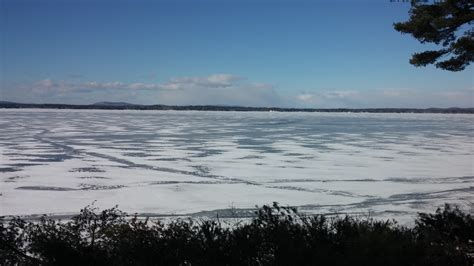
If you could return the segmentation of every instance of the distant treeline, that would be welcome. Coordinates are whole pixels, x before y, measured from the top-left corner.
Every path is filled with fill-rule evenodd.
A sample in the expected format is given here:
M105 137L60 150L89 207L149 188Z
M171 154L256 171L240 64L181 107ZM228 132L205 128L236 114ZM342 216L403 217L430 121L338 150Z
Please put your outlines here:
M274 202L273 206L265 206L257 210L255 218L245 222L226 224L217 219L176 219L165 223L129 216L115 208L102 211L87 207L69 221L57 221L43 217L40 221L30 222L17 218L0 220L0 265L6 265L337 265L378 265L389 266L393 265L472 266L474 262L474 220L471 215L448 205L432 214L419 214L414 227L403 227L392 221L347 216L343 217L309 216L301 215L293 208L280 206Z
M33 108L56 109L92 109L115 110L178 110L201 111L254 111L267 112L271 111L280 112L334 112L339 113L343 112L364 113L461 113L474 114L474 108L427 108L423 109L415 108L341 108L290 108L268 107L254 107L232 106L202 105L170 106L172 105L151 105L119 104L111 103L84 105L58 104L35 104L6 102L0 102L0 108Z

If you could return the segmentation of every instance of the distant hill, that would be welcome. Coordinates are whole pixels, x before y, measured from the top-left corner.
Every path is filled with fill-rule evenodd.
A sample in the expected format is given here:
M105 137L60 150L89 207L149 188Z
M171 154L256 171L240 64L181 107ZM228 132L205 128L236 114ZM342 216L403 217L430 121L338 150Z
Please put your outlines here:
M268 112L272 111L277 112L322 112L345 113L457 113L474 114L474 108L459 108L455 107L449 108L363 108L356 109L352 108L291 108L269 107L256 107L234 106L202 105L171 106L169 105L141 105L122 102L99 102L94 104L84 105L62 104L40 104L20 103L1 101L0 104L0 108L32 108L55 109L93 109L116 110L156 110L211 111L239 111Z
M106 101L102 102L98 102L91 105L98 106L133 106L137 104L133 104L125 102L109 102Z

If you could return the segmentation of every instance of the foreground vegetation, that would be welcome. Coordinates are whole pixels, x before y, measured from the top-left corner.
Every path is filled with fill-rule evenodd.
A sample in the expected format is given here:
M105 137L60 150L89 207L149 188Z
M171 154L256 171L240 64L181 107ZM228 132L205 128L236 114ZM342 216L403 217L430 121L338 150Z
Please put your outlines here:
M209 220L177 219L169 223L131 218L116 208L100 211L88 206L69 221L59 221L43 218L38 222L28 222L19 218L1 220L0 235L0 265L7 265L385 265L473 265L474 239L474 220L471 215L448 205L432 214L419 214L414 227L403 227L392 221L375 220L371 218L308 216L300 214L293 208L281 207L274 202L273 206L264 206L257 210L255 218L247 222L228 226L217 219Z

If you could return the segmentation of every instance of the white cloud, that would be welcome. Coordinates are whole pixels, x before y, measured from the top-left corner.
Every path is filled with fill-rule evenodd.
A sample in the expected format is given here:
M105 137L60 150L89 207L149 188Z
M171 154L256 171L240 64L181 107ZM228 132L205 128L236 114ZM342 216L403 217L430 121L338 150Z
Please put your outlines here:
M234 86L236 82L243 79L237 76L229 74L215 74L204 77L190 77L174 78L167 82L163 83L125 83L116 81L110 82L99 82L95 81L87 82L78 82L57 81L49 79L40 80L32 85L33 91L34 93L45 94L47 93L62 92L89 91L95 89L120 89L143 90L174 90L198 88L225 88Z
M350 103L350 102L359 97L359 92L350 90L327 90L329 91L306 92L295 95L295 99L303 106L308 107L318 107L325 108L340 107L342 106L347 107Z
M224 88L209 87L201 88L192 88L177 90L159 91L156 95L155 102L158 101L165 104L180 105L207 105L260 106L280 106L285 104L283 99L270 85L254 84L245 84L237 86L231 86Z
M228 74L215 74L210 76L173 78L165 82L157 83L126 83L118 81L105 82L91 81L58 81L51 79L41 80L27 86L19 86L5 92L6 100L25 102L73 103L77 104L90 103L102 101L124 101L141 104L198 105L229 105L252 106L302 107L321 108L350 108L405 107L409 108L444 107L474 107L474 89L450 89L433 91L429 89L389 88L352 90L315 90L283 95L270 84L250 82L239 76Z
M301 106L319 108L365 108L369 107L376 108L378 107L383 108L417 108L440 107L474 107L474 90L470 89L464 89L440 91L435 91L428 89L388 88L380 88L382 89L362 90L330 90L310 92L303 92L295 95L295 99Z
M310 102L315 96L315 94L305 93L297 95L296 94L296 99L301 101L304 102Z
M175 78L166 83L161 85L163 89L185 89L202 87L209 88L224 88L234 86L235 82L241 80L242 78L234 75L228 74L216 74L205 77L189 77Z
M214 74L209 76L197 77L187 77L173 78L166 82L160 83L126 83L117 81L105 82L92 81L84 82L58 81L51 79L44 79L27 86L16 89L23 92L28 91L35 97L30 97L33 102L80 103L91 103L101 101L126 101L143 104L168 104L172 105L187 104L226 105L265 106L280 106L286 103L270 84L244 82L244 78L229 74ZM19 97L14 97L10 97L12 100Z

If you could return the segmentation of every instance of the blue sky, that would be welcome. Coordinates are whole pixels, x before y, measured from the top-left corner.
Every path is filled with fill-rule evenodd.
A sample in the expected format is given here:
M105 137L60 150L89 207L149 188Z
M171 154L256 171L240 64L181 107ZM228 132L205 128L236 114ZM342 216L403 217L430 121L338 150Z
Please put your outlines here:
M87 104L102 101L123 101L146 104L206 104L262 106L321 107L426 107L473 106L473 70L472 65L462 72L448 72L431 67L415 68L408 63L411 53L431 48L393 30L392 23L408 19L409 3L392 3L387 0L292 1L248 0L198 1L50 1L2 0L1 5L1 68L0 99L13 101Z

